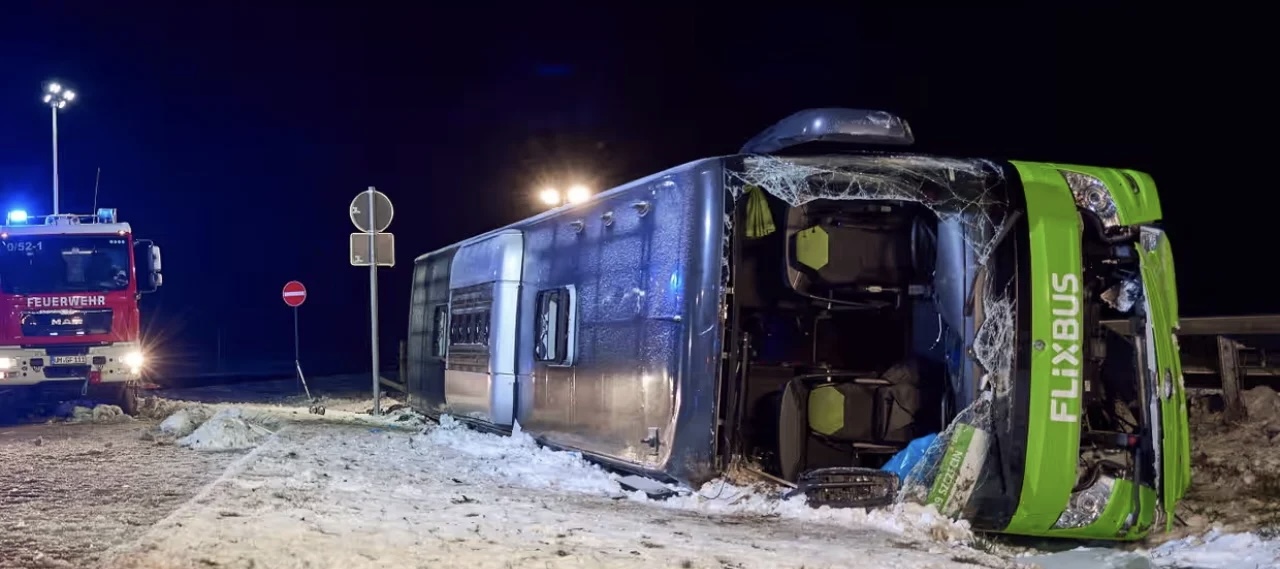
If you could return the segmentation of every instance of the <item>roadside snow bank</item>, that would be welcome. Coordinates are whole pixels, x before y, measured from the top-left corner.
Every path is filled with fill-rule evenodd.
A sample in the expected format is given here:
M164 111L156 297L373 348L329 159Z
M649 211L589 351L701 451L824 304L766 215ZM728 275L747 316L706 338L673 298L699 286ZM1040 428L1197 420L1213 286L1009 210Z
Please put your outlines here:
M527 436L507 437L470 432L446 420L446 426L418 433L315 423L286 423L207 490L150 529L138 540L102 556L102 569L189 569L232 567L379 569L406 567L489 569L525 567L646 569L652 567L787 569L858 566L891 569L1014 569L1013 563L964 547L913 539L874 528L804 522L770 515L711 515L632 500L604 472L573 453L557 453L537 447Z
M286 423L318 423L362 426L381 429L416 430L422 426L425 418L411 411L399 411L380 416L375 416L349 411L327 411L322 415L312 414L306 409L278 405L250 404L237 405L192 403L161 400L151 402L147 407L150 417L162 412L169 413L148 437L175 443L194 450L240 450L254 447L260 444L276 430Z
M1018 560L1027 563L1031 563L1040 569L1156 569L1156 565L1146 556L1138 553L1102 548L1077 548L1068 551L1046 554L1030 554L1019 556Z
M188 435L178 440L178 445L198 450L239 450L256 446L273 433L266 428L247 421L241 409L224 409L206 421ZM189 420L189 415L185 419Z
M185 437L193 432L212 416L212 410L206 407L192 407L179 410L168 417L158 426L159 431L164 434L176 437Z
M1172 568L1191 567L1197 569L1259 569L1280 567L1280 540L1265 539L1254 533L1224 534L1216 529L1203 536L1186 538L1168 542L1150 551L1149 555L1156 566Z
M926 506L914 503L900 503L884 508L869 510L850 508L810 507L802 495L784 500L782 490L765 484L751 487L738 486L723 480L718 479L707 483L698 491L656 502L661 506L721 515L745 515L768 516L849 526L871 527L916 538L952 544L971 544L974 536L967 521L956 521L940 514L934 505ZM650 501L642 492L632 493L633 500Z
M420 452L434 452L431 447L445 447L473 459L460 464L459 478L539 490L556 490L608 497L626 497L633 501L649 503L661 507L724 516L772 517L846 526L871 527L910 537L953 544L968 544L974 537L966 521L956 522L940 514L934 507L908 503L870 511L849 508L809 507L802 496L784 500L781 488L763 483L750 487L738 486L723 480L710 481L696 492L676 488L682 495L658 501L651 500L642 491L628 492L618 483L619 475L605 470L574 452L558 451L542 447L516 424L510 437L472 430L463 423L447 415L441 417L440 424L415 438L421 443L413 446Z
M49 420L49 422L63 421L69 423L121 423L135 420L123 412L122 408L116 405L98 404L90 400L81 399L79 400L65 401L59 404L52 414L54 418Z
M449 415L441 416L440 425L428 429L420 438L427 447L436 446L448 448L473 459L464 463L469 471L464 473L468 478L486 480L500 484L517 485L524 488L561 490L610 497L619 497L626 494L617 481L618 476L603 469L574 452L560 452L542 447L516 424L511 436L500 436L473 430Z
M80 423L117 423L133 421L135 419L124 413L121 407L114 405L97 405L91 408L79 406L74 407L72 415L67 422Z

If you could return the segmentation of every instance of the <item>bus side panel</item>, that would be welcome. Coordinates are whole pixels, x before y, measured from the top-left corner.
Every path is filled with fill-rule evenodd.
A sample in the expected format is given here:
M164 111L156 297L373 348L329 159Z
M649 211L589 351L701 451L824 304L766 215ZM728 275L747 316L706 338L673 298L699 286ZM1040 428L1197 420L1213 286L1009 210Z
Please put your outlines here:
M410 406L436 418L445 411L444 379L448 329L449 276L451 263L456 249L450 249L415 261L411 294L411 312L407 348L407 385Z
M1079 450L1082 391L1080 358L1084 331L1081 235L1080 219L1072 193L1056 169L1042 164L1012 162L1019 174L1025 193L1030 234L1031 290L1030 298L1032 317L1031 383L1022 489L1017 508L1005 532L1038 535L1051 529L1067 504L1076 481L1076 467Z
M577 449L645 471L669 471L671 459L698 462L714 453L710 435L684 442L674 440L685 405L698 408L693 420L703 423L697 430L705 435L713 423L715 374L706 373L718 359L718 347L705 344L705 338L718 338L719 328L696 313L718 303L720 253L718 246L723 220L722 212L705 210L708 195L720 193L718 161L709 161L716 174L704 176L705 167L682 170L600 198L528 227L521 316L522 336L530 339L520 347L521 357L529 357L533 372L527 389L521 385L520 425L552 445ZM538 325L548 317L538 294L572 287L572 362L538 361L533 355L543 338ZM708 289L705 266L715 265ZM714 256L708 260L700 253L714 246ZM690 357L700 373L689 374Z

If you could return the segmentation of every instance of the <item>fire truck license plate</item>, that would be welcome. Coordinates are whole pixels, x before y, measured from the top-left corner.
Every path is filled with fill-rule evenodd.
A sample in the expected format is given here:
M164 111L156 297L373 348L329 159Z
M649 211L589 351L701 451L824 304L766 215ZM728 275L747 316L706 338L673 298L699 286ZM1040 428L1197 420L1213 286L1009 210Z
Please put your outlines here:
M69 356L52 356L52 365L80 365L88 363L88 357L81 355L73 355Z

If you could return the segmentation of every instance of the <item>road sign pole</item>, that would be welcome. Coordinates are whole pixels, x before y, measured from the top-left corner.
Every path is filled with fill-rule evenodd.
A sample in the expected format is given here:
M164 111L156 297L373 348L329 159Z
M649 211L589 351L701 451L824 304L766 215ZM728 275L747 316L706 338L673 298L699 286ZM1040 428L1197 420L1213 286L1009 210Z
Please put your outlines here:
M368 208L370 251L370 299L371 321L371 343L373 406L372 410L374 415L381 415L380 398L379 352L379 339L377 257L376 239L377 233L377 226L375 216L375 188L370 186L368 190Z
M387 233L384 239L379 239L390 224L394 216L394 209L388 197L370 185L366 191L355 195L349 207L349 215L353 224L359 232L350 234L349 249L350 262L354 266L362 266L368 263L370 274L370 306L372 385L374 403L372 411L376 416L382 414L381 402L379 350L378 283L377 273L379 266L377 247L379 242L386 242L388 246L388 266L394 266L394 235ZM367 244L369 250L367 254L359 250ZM368 211L362 213L361 207Z
M299 336L298 308L294 306L293 311L294 337L295 351L295 362L300 361Z
M323 414L323 408L313 404L314 400L311 395L300 365L300 342L298 308L305 302L307 295L306 288L301 282L295 281L287 282L282 291L282 297L287 306L293 308L293 334L295 353L295 378L304 390L309 401L313 402L310 412Z
M298 308L293 306L293 318L295 354L295 368L297 377L296 378L299 385L301 387L302 379L300 364L300 352L298 314Z

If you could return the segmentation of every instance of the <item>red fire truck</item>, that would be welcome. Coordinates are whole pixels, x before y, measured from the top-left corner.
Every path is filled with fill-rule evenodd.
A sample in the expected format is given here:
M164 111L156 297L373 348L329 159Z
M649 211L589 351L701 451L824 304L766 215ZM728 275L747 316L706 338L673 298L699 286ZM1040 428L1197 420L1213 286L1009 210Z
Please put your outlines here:
M31 217L20 211L9 212L0 231L0 388L22 388L30 396L52 388L79 388L80 394L105 403L118 404L130 415L136 411L137 390L146 362L146 352L140 338L140 294L153 292L162 284L160 249L149 240L135 239L129 224L118 221L115 209L99 209L95 215L62 214Z

